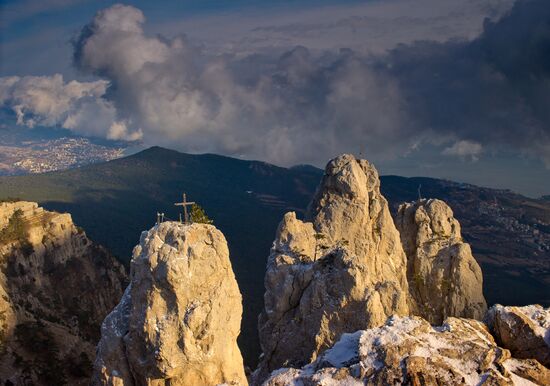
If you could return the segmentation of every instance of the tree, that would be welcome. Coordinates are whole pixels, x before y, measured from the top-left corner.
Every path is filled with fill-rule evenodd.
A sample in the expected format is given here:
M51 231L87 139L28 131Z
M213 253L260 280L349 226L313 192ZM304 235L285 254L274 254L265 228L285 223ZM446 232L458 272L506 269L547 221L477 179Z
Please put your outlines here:
M8 224L5 228L0 231L0 243L14 242L17 241L21 242L28 239L28 222L24 219L23 212L18 208L13 214L9 220Z
M199 205L195 203L195 204L192 205L191 210L191 220L193 223L197 223L212 224L213 220L209 218L204 209Z

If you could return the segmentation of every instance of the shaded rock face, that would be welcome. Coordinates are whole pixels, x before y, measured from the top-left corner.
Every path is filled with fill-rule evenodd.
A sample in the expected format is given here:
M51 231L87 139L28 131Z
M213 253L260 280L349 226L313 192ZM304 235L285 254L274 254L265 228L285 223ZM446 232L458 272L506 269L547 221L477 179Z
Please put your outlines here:
M325 352L313 363L300 369L282 369L273 373L264 385L268 386L315 385L395 385L400 384L423 385L529 385L550 385L550 371L535 360L512 359L509 350L498 347L484 324L476 320L455 318L448 318L441 327L433 327L426 321L418 317L390 318L383 327L343 335L339 342Z
M544 308L539 305L532 305L520 307L508 306L496 305L490 308L485 319L498 344L510 350L515 357L522 358L532 358L537 360L545 366L550 368L550 308Z
M450 316L482 319L487 308L483 293L483 279L481 269L473 256L469 245L462 241L460 225L453 215L451 208L443 201L431 199L401 205L396 216L396 226L400 233L403 247L407 257L407 275L411 297L411 313L421 316L434 324L441 324L446 317Z
M265 281L264 309L259 319L259 331L263 354L259 367L254 375L254 382L259 383L273 370L283 366L301 366L315 359L324 350L332 345L344 333L382 325L391 314L407 315L409 311L407 301L406 258L385 199L380 193L378 174L375 168L365 160L356 160L352 155L343 155L331 161L327 166L323 179L309 208L308 222L299 221L294 213L287 213L280 225L268 260Z
M34 202L0 202L0 384L64 385L87 385L91 376L95 354L95 346L99 340L101 322L112 309L121 295L126 282L126 274L123 267L103 248L89 240L84 232L74 225L70 215L45 211Z
M140 244L135 247L131 264L131 281L120 303L104 321L95 366L93 385L186 385L247 384L241 354L236 342L240 329L242 309L242 299L231 266L227 244L221 232L211 225L199 224L185 225L173 222L165 222L142 234Z

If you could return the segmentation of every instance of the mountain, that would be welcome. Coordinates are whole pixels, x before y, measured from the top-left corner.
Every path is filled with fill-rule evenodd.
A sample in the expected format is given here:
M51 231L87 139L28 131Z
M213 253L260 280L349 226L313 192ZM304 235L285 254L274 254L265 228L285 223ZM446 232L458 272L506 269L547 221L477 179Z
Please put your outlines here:
M199 202L228 240L233 267L244 299L243 322L240 343L246 364L254 368L259 354L256 322L263 305L265 265L277 227L285 212L294 210L301 218L322 177L322 171L309 166L287 169L256 161L245 161L211 154L191 155L154 147L137 154L124 158L74 169L43 174L0 178L0 197L17 197L38 202L47 209L71 213L76 222L84 228L91 239L109 248L122 261L128 264L132 249L139 241L139 233L155 224L157 212L164 212L167 219L178 220L178 210L174 205L185 191L189 200ZM418 199L418 186L423 197L438 198L447 202L460 222L464 239L471 244L474 255L481 265L484 273L484 292L488 303L521 304L539 303L550 306L550 202L531 199L507 191L484 188L437 179L381 176L381 192L388 199L394 215L400 203Z
M294 212L287 213L279 226L268 261L265 282L264 309L258 321L263 356L253 379L253 384L261 384L271 372L283 367L300 367L313 361L344 334L380 326L391 316L415 315L424 317L433 324L439 324L448 317L465 317L481 319L486 312L486 303L482 293L482 273L467 244L463 243L460 234L460 226L445 203L438 200L421 200L412 205L401 205L395 224L386 199L380 192L380 180L376 168L366 160L357 160L354 155L344 154L330 161L306 215L305 221L298 220Z

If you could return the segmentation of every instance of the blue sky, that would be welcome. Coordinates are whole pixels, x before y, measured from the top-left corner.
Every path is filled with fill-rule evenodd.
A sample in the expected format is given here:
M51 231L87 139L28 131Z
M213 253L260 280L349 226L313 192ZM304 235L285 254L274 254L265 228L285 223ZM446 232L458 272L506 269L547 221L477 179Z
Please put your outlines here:
M64 0L1 1L0 5L0 102L4 124L30 130L63 128L75 134L110 139L140 139L146 145L160 145L190 152L214 152L242 158L255 158L282 165L309 163L321 166L337 153L362 151L385 174L434 176L501 188L509 188L533 196L550 193L550 58L547 54L550 40L550 14L543 0L457 0L289 1L133 1L118 5L110 1Z
M92 0L2 0L0 11L0 52L3 59L0 63L0 75L38 75L60 73L76 76L70 62L71 51L70 40L93 16L97 11L118 3L120 1ZM350 0L337 1L329 0L289 0L267 1L238 0L224 1L203 0L195 1L149 1L144 0L123 2L141 9L147 16L148 23L157 25L172 21L180 21L217 15L225 15L231 18L243 13L266 12L292 12L292 10L313 8L331 5L356 4L362 2ZM45 45L47 50L43 52Z

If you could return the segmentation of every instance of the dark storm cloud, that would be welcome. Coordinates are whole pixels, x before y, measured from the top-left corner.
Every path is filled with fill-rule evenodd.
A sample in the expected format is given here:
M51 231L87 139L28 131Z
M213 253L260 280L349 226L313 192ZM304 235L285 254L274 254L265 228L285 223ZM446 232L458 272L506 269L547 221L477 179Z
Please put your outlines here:
M422 42L396 48L381 64L387 66L387 74L398 80L403 98L407 101L415 126L430 128L441 134L448 133L462 139L479 142L486 147L503 145L542 157L550 166L550 8L545 0L517 2L510 13L497 22L486 22L481 36L473 41L440 43Z

